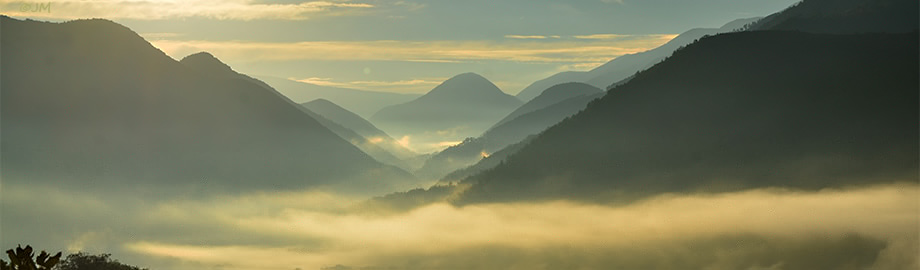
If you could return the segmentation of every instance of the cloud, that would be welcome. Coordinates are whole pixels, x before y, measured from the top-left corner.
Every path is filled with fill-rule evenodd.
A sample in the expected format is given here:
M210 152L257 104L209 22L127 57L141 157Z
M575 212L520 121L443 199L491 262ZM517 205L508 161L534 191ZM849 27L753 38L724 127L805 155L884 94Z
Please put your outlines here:
M534 35L506 35L503 37L513 39L540 39L555 38L559 38L559 36L554 36Z
M606 62L588 62L584 63L566 64L557 67L554 72L573 71L587 71L595 68L599 66L604 64Z
M443 141L441 142L435 143L434 145L438 147L447 147L457 145L463 142L461 141Z
M311 77L302 79L292 78L287 78L290 80L324 86L340 87L354 89L382 91L399 92L422 93L426 92L449 78L444 77L412 79L406 80L387 81L371 80L345 81L336 81L332 78L327 78Z
M418 11L427 7L427 4L414 2L404 1L397 1L392 4L395 6L400 6L404 7L409 11Z
M513 39L504 41L399 41L389 40L367 41L324 41L277 43L237 41L154 40L150 42L174 58L180 58L188 54L201 51L207 51L220 55L229 62L242 61L247 62L270 61L329 60L346 61L351 60L374 61L439 62L498 61L547 63L560 62L604 62L624 54L640 52L657 47L671 39L676 35L643 35L624 40L555 40L551 42Z
M183 36L186 35L181 33L161 32L157 32L155 33L142 33L138 34L141 36L145 39L149 41L150 40L171 39L178 38Z
M407 147L407 149L410 145L410 141L411 137L409 135L405 135L398 139L397 142L398 144L404 147Z
M834 256L845 265L848 256L857 256L867 266L875 262L877 254L887 247L903 249L891 252L900 256L916 250L917 224L917 186L889 186L858 190L839 190L811 193L776 190L760 190L718 195L698 196L674 195L661 197L633 205L619 207L561 202L475 205L460 208L441 203L422 207L407 213L387 216L325 213L307 210L286 209L273 216L233 217L224 225L243 233L268 232L284 232L286 237L297 239L324 239L329 242L328 249L301 246L187 245L164 243L155 240L131 242L127 248L142 253L240 269L279 268L317 268L339 264L346 265L428 269L467 265L456 269L531 268L554 263L580 268L611 266L654 268L659 259L668 260L674 266L687 264L689 268L748 269L779 267L785 269L800 269L810 255ZM818 265L832 262L811 258ZM203 211L224 211L218 206ZM479 266L463 261L479 261ZM410 259L418 264L404 264ZM914 255L907 263L917 261Z
M618 39L622 38L629 37L629 35L611 34L595 34L591 35L578 35L574 36L574 38L579 39L594 39L605 40Z
M250 0L233 0L227 1L205 0L177 1L130 1L122 0L100 1L51 1L52 11L46 14L38 14L34 12L21 12L19 8L24 2L20 1L5 1L0 1L0 7L11 16L44 16L52 18L67 19L102 17L112 19L162 20L167 19L202 18L225 20L255 20L259 19L278 20L305 20L315 15L336 15L347 14L343 11L371 8L375 6L367 3L340 1L308 1L297 3L282 3L274 4L260 3Z
M915 269L918 265L918 186L912 183L859 188L835 189L812 192L766 189L710 195L664 195L628 205L599 205L563 201L486 204L457 207L444 203L432 203L407 212L385 213L353 211L360 199L315 191L246 194L158 200L133 198L129 195L90 194L39 187L4 186L4 246L23 239L49 247L71 244L75 247L89 239L97 247L107 247L124 261L156 269L317 269L339 265L357 268L374 266L398 269L669 269L681 268L708 269L837 269L844 266L856 269ZM58 240L42 240L59 234L44 234L63 224L75 238L65 237ZM30 207L37 194L47 198L40 209ZM92 233L104 230L105 238Z

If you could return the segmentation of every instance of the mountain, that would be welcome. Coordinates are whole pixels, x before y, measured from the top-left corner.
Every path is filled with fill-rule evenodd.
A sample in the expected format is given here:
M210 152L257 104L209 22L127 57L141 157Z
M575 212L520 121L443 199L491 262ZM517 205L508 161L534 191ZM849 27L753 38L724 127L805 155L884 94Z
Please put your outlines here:
M495 167L503 163L508 158L519 151L531 141L537 135L535 134L529 136L521 141L507 146L491 154L484 157L474 164L470 166L452 171L440 179L439 183L443 184L464 183L471 176Z
M546 89L540 95L526 103L512 112L504 118L492 126L499 126L520 116L549 106L573 97L598 94L604 92L601 89L584 83L572 82L555 85Z
M384 136L389 137L388 135L360 116L339 106L331 101L324 99L317 99L312 101L300 104L304 107L352 130L363 136L368 137Z
M688 30L661 46L648 51L620 56L587 72L579 71L568 71L555 74L547 78L534 82L516 95L520 100L527 101L537 96L544 90L554 85L569 82L583 82L602 89L607 89L613 84L625 79L639 71L646 69L668 57L675 50L707 35L713 35L737 30L761 18L749 18L747 19L739 19L728 23L719 28L699 28Z
M920 2L912 0L806 0L798 3L783 11L767 17L750 26L749 30L792 30L816 33L855 34L856 33L901 33L917 31L920 19Z
M179 62L203 75L222 79L233 78L241 76L246 76L236 72L228 65L224 63L208 52L201 52L189 55L180 60Z
M503 92L488 80L475 73L465 73L453 77L445 81L421 97L406 103L383 108L370 119L373 123L397 137L409 135L414 139L436 143L440 141L455 140L478 135L495 122L522 104L518 99Z
M258 76L256 77L266 82L283 94L296 102L301 103L317 99L326 99L342 106L364 118L368 118L381 109L387 106L404 103L419 97L421 95L415 94L404 94L384 92L369 91L319 85L286 79L268 76Z
M327 115L335 117L339 121L351 124L356 128L370 132L381 132L374 127L358 116L330 102L317 100L318 101L310 104L314 106L305 106L304 112L334 133L358 148L378 161L382 163L395 166L405 170L413 169L407 163L386 149L379 143L373 143L371 139L377 141L377 137L370 137L359 133L353 128L339 124L340 122L330 119ZM209 53L201 52L184 57L180 62L193 69L214 78L235 78L249 81L275 92L270 86L259 80L234 71L227 65ZM312 107L327 114L321 114L309 108ZM401 150L409 151L403 148Z
M447 148L428 159L416 174L423 177L438 179L451 172L474 164L485 158L492 158L493 153L504 148L509 145L519 142L530 135L536 134L572 115L578 113L591 101L604 95L603 91L595 87L581 83L565 83L550 88L510 114L501 121L478 137L465 140L461 143ZM445 179L452 182L458 179Z
M360 116L349 111L328 100L322 99L318 99L306 103L300 104L305 108L343 127L353 131L359 135L367 139L368 142L386 150L399 159L409 159L419 155L403 146L399 142L388 135Z
M237 191L259 189L331 188L336 190L367 193L411 186L412 176L400 169L381 164L335 134L311 117L299 106L275 91L237 73L209 54L192 55L178 62L157 49L128 28L106 20L96 19L54 23L18 20L2 16L0 50L3 71L0 75L2 153L3 181L93 189L112 188L161 190L182 191Z
M481 202L560 199L623 201L666 192L713 192L760 187L815 189L887 182L915 181L918 170L918 82L920 78L918 63L918 33L898 34L835 35L795 32L755 31L726 34L705 38L683 49L592 103L582 112L543 132L519 151L494 168L468 178L473 185L456 200L459 204Z
M534 82L526 87L516 95L517 98L526 102L538 96L545 90L555 85L571 82L585 82L588 78L587 72L583 71L564 71L552 75L548 77Z
M306 113L316 120L322 125L340 137L358 148L365 153L369 155L379 162L390 165L395 166L407 171L413 169L407 163L376 143L352 130L308 109L304 109Z

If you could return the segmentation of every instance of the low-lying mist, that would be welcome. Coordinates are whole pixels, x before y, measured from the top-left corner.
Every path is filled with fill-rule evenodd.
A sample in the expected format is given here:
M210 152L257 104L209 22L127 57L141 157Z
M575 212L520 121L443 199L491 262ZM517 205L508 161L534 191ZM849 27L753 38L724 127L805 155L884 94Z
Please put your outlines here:
M918 269L919 188L913 183L804 192L780 189L764 189L708 195L663 195L626 205L604 205L561 201L526 203L477 204L458 207L440 201L402 212L377 213L360 207L365 199L315 191L258 193L179 199L150 199L127 194L96 194L45 187L4 184L2 192L2 244L5 249L20 243L32 245L40 249L108 253L126 263L156 269Z

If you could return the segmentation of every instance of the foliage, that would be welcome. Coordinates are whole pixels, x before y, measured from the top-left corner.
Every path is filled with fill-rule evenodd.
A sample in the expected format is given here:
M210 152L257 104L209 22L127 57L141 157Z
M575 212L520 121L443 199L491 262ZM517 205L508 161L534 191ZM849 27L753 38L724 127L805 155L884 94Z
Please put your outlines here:
M111 259L111 254L101 254L95 255L79 252L80 253L71 254L66 257L56 269L59 270L146 270L146 268L139 268L135 266L128 265L121 263L117 260Z
M111 259L111 254L104 254L94 255L80 252L75 254L68 255L65 259L61 260L62 253L59 252L52 256L43 250L34 260L33 248L27 245L24 249L20 246L6 251L11 261L8 263L0 258L0 270L106 270L146 270L148 269L122 264L117 260Z
M14 249L7 250L6 252L11 260L10 263L0 260L0 270L51 270L59 261L61 256L61 252L59 252L53 256L50 256L47 252L43 251L33 260L33 250L31 246L28 245L24 248L18 246Z

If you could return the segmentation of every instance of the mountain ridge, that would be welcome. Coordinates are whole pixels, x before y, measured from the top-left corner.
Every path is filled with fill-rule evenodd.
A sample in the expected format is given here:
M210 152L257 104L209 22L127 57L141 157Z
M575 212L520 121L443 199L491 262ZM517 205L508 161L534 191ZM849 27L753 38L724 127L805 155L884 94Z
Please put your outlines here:
M493 169L472 176L465 181L473 183L455 202L459 204L527 200L573 199L578 200L628 201L663 192L713 192L761 187L813 189L889 182L914 178L918 170L917 83L920 72L917 63L917 32L906 34L837 35L771 31L754 31L711 36L678 51L665 61L643 72L590 105L582 112L546 130L515 154Z
M2 151L3 180L45 182L83 188L134 188L138 186L169 189L209 190L233 192L245 188L279 189L283 188L326 187L358 192L382 191L404 181L413 181L411 175L397 168L380 164L303 112L301 108L275 91L243 78L213 78L171 58L129 29L108 20L81 20L59 23L18 20L2 16L2 65L9 68L2 73Z
M463 73L446 80L421 97L408 102L383 108L369 119L372 123L396 137L410 136L416 141L420 141L424 144L437 144L446 140L460 140L478 135L496 121L522 104L518 99L505 93L486 78L474 73Z
M558 73L537 81L526 87L516 95L520 99L526 101L538 96L542 91L559 83L572 82L584 82L605 90L615 83L626 79L634 73L652 66L671 54L674 50L706 35L711 35L724 32L734 31L742 28L746 25L760 19L760 17L737 19L725 24L719 28L693 28L682 33L673 39L658 47L642 52L631 54L622 55L588 71L567 71Z

